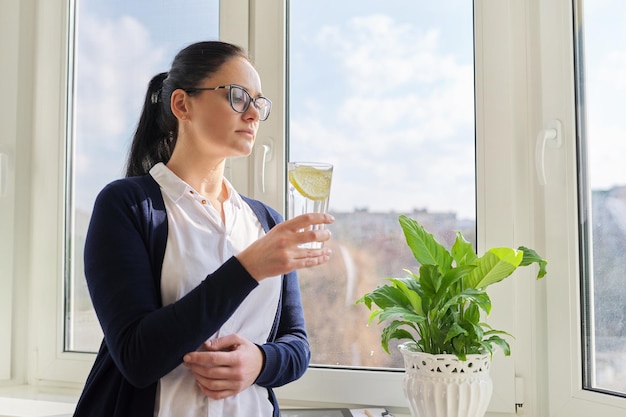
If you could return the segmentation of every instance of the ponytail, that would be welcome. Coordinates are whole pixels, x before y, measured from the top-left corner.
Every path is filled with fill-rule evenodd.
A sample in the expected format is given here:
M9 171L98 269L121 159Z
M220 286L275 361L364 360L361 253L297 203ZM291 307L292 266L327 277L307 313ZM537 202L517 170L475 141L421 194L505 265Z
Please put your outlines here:
M171 112L169 100L164 103L163 96L163 84L169 73L161 73L152 78L149 84L139 122L134 135L126 167L126 177L146 174L157 162L168 162L174 148L177 126L177 121Z

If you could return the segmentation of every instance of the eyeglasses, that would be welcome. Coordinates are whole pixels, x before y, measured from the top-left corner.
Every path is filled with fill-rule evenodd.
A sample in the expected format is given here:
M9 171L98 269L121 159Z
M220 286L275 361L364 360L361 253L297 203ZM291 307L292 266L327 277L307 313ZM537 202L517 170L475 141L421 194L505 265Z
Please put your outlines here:
M269 116L272 105L271 100L265 97L261 96L253 98L250 94L244 87L234 84L230 84L211 88L192 88L182 89L186 92L189 93L196 91L214 90L225 89L229 89L229 94L228 94L230 106L235 112L240 113L246 112L250 105L251 102L259 113L259 121L265 121Z

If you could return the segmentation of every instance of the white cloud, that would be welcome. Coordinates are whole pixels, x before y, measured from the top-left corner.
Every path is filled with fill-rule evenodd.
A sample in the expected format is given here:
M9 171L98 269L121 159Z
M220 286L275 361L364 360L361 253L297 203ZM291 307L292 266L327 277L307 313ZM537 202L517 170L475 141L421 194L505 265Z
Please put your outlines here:
M80 130L90 138L110 139L104 142L116 147L120 143L113 140L123 134L129 125L134 124L139 113L133 113L131 109L138 111L141 105L149 79L156 74L156 69L163 59L164 51L152 44L148 30L139 22L131 17L123 16L116 20L102 20L89 16L84 16L81 20L78 54L79 87L78 92L78 125Z
M321 44L332 48L334 54L342 60L341 64L350 75L348 82L360 92L372 95L378 95L388 88L403 85L410 82L423 83L433 83L446 78L457 69L452 56L438 54L439 34L437 30L432 29L424 33L407 24L399 24L390 17L382 14L363 17L356 17L350 20L345 28L326 26L317 37L317 41Z
M474 134L473 119L473 63L460 63L451 53L442 51L437 30L420 31L412 26L398 23L388 16L374 15L352 19L345 26L325 26L315 38L316 46L332 58L332 63L340 68L340 78L333 82L346 92L317 102L309 97L306 102L307 112L302 116L291 116L291 137L297 144L291 155L300 159L306 157L336 163L333 186L336 191L331 198L331 208L345 212L356 207L368 207L373 210L409 210L426 207L431 210L455 211L464 216L474 216L473 163ZM324 107L332 107L322 117Z

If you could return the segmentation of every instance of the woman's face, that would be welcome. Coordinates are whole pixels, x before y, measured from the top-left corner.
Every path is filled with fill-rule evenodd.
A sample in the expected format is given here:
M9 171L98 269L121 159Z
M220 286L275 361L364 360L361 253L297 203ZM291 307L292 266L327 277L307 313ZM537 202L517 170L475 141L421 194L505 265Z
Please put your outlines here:
M259 113L252 103L244 113L237 113L230 105L228 88L223 89L199 91L195 92L191 96L185 92L185 113L179 119L179 134L177 145L182 142L193 147L193 151L202 153L209 157L224 158L249 155L252 150L259 124ZM212 88L225 85L236 84L245 88L253 98L261 96L261 84L258 74L251 64L245 59L240 57L234 57L225 62L218 71L195 87L200 88Z

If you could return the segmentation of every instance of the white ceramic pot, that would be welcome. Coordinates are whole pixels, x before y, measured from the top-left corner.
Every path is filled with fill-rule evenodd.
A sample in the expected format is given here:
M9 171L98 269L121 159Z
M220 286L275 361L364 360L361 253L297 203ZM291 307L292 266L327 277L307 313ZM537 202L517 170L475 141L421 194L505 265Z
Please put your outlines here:
M409 403L412 417L483 417L491 399L493 388L493 384L489 374L491 359L489 355L467 355L467 361L461 361L454 355L434 355L413 351L414 342L410 342L398 346L404 358L405 368L404 391Z

